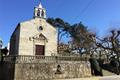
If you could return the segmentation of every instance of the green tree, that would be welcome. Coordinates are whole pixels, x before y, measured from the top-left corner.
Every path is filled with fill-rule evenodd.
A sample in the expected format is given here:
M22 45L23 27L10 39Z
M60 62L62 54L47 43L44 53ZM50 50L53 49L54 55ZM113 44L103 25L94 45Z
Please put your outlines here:
M59 18L53 19L55 18L49 18L48 17L47 22L54 26L58 29L58 46L63 36L67 34L67 36L68 34L70 39L71 37L71 45L73 45L72 48L74 48L80 51L78 52L80 53L83 54L81 53L86 53L87 52L91 50L89 49L92 49L94 43L94 39L93 38L94 34L89 31L86 26L84 26L81 22L77 24L71 25L67 22L66 22L63 20Z
M4 56L6 56L8 52L8 50L6 46L5 48L1 49L0 57L0 61L3 62Z
M84 53L90 53L90 50L93 48L94 44L94 40L95 42L94 37L95 34L91 33L87 28L88 27L84 26L80 21L80 23L72 25L70 31L69 32L72 39L72 43L73 47L74 48L80 51L78 52L82 55Z
M68 34L68 30L70 26L70 24L59 18L53 19L55 18L48 18L47 21L49 23L52 25L57 28L58 32L58 47L60 43L60 41L61 41L63 36L67 34ZM58 49L58 54L59 52L59 47Z

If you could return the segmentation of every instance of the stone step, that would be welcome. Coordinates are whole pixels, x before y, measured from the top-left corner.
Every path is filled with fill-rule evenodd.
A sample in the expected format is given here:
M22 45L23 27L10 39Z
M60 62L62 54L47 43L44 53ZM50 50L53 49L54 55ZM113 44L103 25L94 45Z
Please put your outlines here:
M79 78L67 79L55 79L58 80L120 80L120 76L114 75L112 76L108 76L100 77L96 77L84 78Z

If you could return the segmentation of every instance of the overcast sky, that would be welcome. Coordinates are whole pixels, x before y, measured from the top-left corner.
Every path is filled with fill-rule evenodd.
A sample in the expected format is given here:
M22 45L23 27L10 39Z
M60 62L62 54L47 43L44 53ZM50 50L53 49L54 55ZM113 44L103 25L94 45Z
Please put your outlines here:
M96 33L99 35L105 36L109 29L115 28L119 28L120 30L120 0L42 0L42 3L45 8L46 8L47 12L47 17L52 17L54 18L59 17L68 22L72 24L81 22L87 26L92 31L98 32ZM36 6L39 4L39 0L0 0L0 39L1 37L5 45L7 45L13 32L16 26L19 22L22 22L33 18L34 6Z

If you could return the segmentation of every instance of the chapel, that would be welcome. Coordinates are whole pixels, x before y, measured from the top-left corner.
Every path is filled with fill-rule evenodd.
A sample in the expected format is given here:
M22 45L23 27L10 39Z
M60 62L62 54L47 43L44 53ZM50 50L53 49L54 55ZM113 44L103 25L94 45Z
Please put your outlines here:
M21 22L18 24L12 35L10 39L10 55L30 55L34 56L39 55L48 56L57 55L57 29L53 26L49 24L46 20L46 9L44 8L43 7L41 3L36 7L34 9L34 14L32 19L27 21Z

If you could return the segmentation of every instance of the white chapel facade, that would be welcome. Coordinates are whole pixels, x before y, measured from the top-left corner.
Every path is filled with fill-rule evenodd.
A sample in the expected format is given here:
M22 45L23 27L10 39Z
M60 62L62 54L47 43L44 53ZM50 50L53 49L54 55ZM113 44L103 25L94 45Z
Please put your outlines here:
M19 23L16 28L11 37L10 42L10 55L34 55L32 56L38 55L42 55L46 56L57 55L57 29L53 26L49 24L46 20L46 12L45 8L43 8L41 4L40 2L39 6L34 8L34 18L30 20L23 22Z

